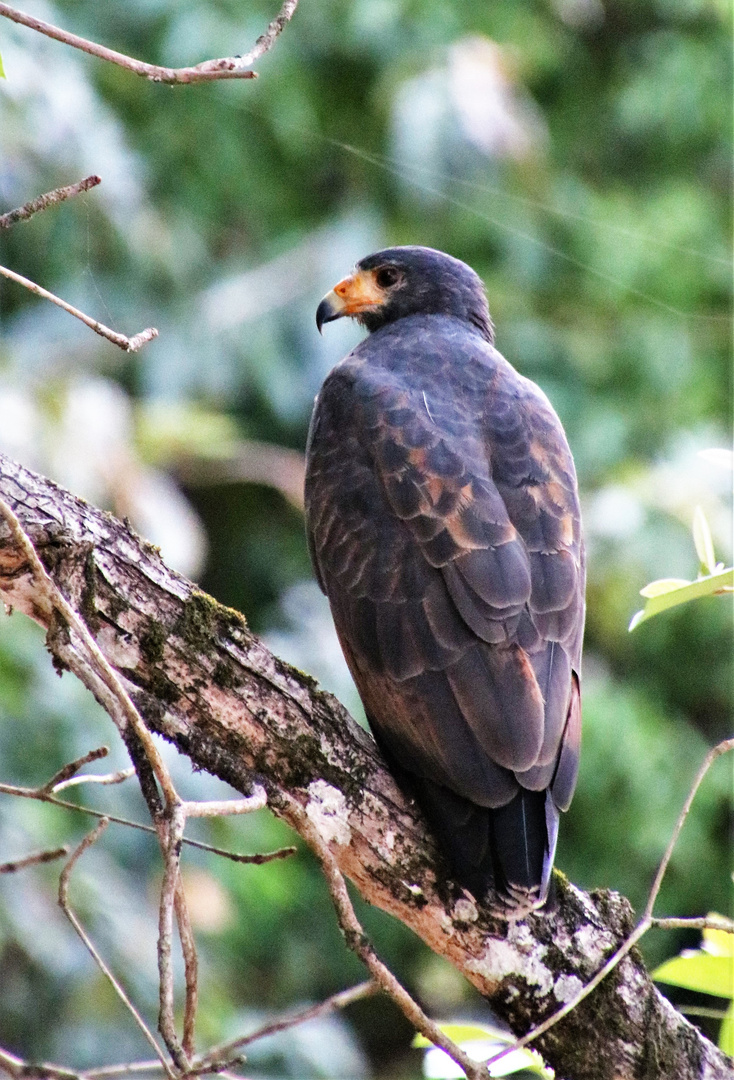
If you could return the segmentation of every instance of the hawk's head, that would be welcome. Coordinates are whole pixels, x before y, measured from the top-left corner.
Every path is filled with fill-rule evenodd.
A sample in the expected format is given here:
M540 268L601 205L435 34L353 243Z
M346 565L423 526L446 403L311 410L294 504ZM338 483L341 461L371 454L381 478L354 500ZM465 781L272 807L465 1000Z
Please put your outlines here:
M319 332L324 324L344 316L354 317L371 332L399 319L414 314L438 314L456 317L473 324L488 341L493 341L493 328L482 281L467 264L440 251L420 246L406 246L386 249L366 257L357 264L353 273L341 281L321 300L315 316Z

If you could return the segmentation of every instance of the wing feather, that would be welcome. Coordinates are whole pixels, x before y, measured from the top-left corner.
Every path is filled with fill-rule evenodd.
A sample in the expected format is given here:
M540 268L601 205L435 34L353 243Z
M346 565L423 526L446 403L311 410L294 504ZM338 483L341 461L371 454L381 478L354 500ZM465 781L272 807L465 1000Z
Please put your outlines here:
M570 800L578 764L578 679L583 613L584 567L575 473L562 429L544 395L495 353L474 362L438 341L433 348L412 349L392 335L395 353L386 352L378 334L367 340L327 379L317 403L310 436L306 497L310 548L319 581L329 597L342 645L378 737L401 767L486 807L506 805L521 787L538 792L550 785L555 805L562 809Z

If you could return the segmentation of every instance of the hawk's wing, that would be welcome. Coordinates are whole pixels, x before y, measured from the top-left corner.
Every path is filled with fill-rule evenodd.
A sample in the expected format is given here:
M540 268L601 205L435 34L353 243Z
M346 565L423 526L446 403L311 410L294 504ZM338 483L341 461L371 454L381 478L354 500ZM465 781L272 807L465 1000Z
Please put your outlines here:
M566 720L574 715L583 618L584 569L575 474L561 425L542 393L495 354L496 366L467 364L460 385L447 381L445 371L410 379L356 359L337 368L323 386L312 421L306 491L309 541L316 573L330 601L339 637L377 737L405 770L443 785L480 806L504 806L521 787L540 791L553 782L554 803L563 809L570 802L578 761L577 724ZM558 762L565 729L568 747Z

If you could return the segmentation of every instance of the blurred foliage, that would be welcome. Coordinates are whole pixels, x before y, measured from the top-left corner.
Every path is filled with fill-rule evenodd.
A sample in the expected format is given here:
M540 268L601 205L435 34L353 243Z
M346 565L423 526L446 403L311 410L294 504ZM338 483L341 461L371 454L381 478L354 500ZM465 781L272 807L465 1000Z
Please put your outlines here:
M665 962L652 973L657 981L685 988L707 996L724 1000L727 1004L719 1036L719 1045L729 1056L734 1056L734 938L724 930L709 927L703 930L701 948L684 950L679 956Z
M302 450L312 399L327 370L361 335L356 327L336 324L319 340L313 321L317 301L359 257L390 243L421 243L442 248L472 264L486 282L500 350L546 390L565 423L579 470L589 550L584 753L577 797L561 828L558 865L583 887L618 887L640 908L697 766L709 743L726 735L731 713L731 614L729 601L707 598L626 633L642 585L660 576L695 578L689 523L698 504L708 518L717 555L731 566L730 474L697 451L730 442L730 94L730 12L723 0L442 0L302 0L292 23L259 67L259 80L172 88L153 85L0 19L0 44L7 77L0 86L0 206L5 209L94 171L102 187L0 235L0 260L125 333L156 325L162 336L136 356L123 355L64 314L5 281L0 287L0 448L130 519L178 566L246 616L287 658L312 671L356 708L323 600L311 579L300 514L278 490L244 480L255 475L252 439ZM261 868L236 866L192 850L185 853L202 951L201 1039L226 1038L256 1025L265 1012L321 997L363 976L334 927L324 886L308 853ZM0 882L0 1041L17 1052L81 1066L148 1054L54 906L56 868L39 866ZM68 675L57 680L36 629L17 617L0 619L0 771L4 781L32 784L111 735L105 718ZM177 65L248 50L276 9L262 0L58 0L24 5L59 25L151 62ZM73 901L148 1016L155 1014L155 891L161 868L152 839L115 826L74 872ZM415 1078L421 1066L408 1026L389 1004L377 998L251 1052L252 1076ZM721 759L707 779L681 837L661 894L661 911L685 915L729 907L731 764ZM487 1010L459 978L391 919L361 906L360 913L386 959L437 1016L487 1018ZM0 858L81 837L83 815L1 797ZM245 821L196 822L197 835L240 850L266 849L291 839L281 824L260 813ZM92 804L145 820L142 799L128 786L83 794ZM650 935L642 945L654 964L694 941L684 933ZM177 764L177 778L187 794L212 797L222 786ZM717 1021L700 1019L714 1038Z
M649 618L695 599L716 595L729 596L734 590L734 568L725 568L723 563L716 560L710 527L701 507L697 506L694 513L693 526L693 540L699 560L699 572L695 581L678 578L662 578L649 583L639 591L646 601L645 607L634 615L629 626L630 632ZM728 454L730 459L734 457L732 451L713 451L713 453L724 455ZM732 461L728 460L727 465L731 469Z

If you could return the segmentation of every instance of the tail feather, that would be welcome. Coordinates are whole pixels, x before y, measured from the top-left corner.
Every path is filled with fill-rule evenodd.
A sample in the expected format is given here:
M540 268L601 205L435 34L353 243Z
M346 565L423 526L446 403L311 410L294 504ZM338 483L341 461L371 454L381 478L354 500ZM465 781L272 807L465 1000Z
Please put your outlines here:
M420 780L415 792L457 880L479 900L489 900L508 917L515 918L544 905L548 900L557 836L559 814L548 791L534 792L521 788L509 803L498 809L482 808L430 781Z

